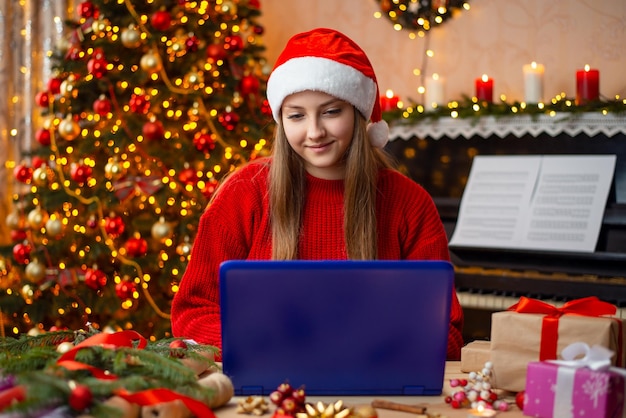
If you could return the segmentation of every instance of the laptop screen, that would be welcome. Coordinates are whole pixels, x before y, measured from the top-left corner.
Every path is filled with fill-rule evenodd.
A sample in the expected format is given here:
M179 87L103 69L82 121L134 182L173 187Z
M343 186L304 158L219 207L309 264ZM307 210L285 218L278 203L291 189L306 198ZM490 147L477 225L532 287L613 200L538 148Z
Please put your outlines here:
M404 395L439 395L442 391L454 271L452 265L444 261L300 261L226 261L220 267L220 294L224 373L231 377L237 395L270 394L280 383L287 382L296 387L304 386L308 395Z

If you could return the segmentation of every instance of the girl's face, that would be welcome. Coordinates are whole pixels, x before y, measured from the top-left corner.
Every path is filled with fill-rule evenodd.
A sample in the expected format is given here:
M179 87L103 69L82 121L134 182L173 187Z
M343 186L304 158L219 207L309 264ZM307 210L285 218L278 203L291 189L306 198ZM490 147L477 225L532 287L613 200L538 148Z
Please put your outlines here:
M306 171L315 177L332 180L344 178L345 170L344 155L352 140L354 129L354 109L352 105L325 93L307 90L287 96L282 105L282 123L288 142L292 148L304 161Z

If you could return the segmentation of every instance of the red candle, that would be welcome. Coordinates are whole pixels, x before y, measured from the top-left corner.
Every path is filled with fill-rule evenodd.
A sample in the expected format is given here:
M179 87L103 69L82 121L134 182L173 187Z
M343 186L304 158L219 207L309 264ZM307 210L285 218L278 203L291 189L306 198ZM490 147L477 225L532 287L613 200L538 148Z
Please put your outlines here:
M385 95L381 96L380 99L381 108L382 112L394 110L398 109L399 97L394 94L392 90L387 90Z
M589 65L585 65L584 69L576 71L576 104L579 105L592 101L599 100L599 71L595 69L590 69Z
M486 74L483 74L481 78L477 78L475 81L476 96L478 101L480 102L482 101L490 103L493 102L493 79L489 78Z

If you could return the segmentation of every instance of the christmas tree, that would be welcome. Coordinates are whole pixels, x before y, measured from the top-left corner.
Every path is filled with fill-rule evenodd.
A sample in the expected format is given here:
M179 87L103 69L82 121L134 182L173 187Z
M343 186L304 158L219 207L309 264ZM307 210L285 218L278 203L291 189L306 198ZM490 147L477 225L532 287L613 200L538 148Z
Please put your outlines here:
M6 219L11 230L13 259L0 270L0 315L7 335L15 335L29 330L58 328L81 329L88 323L94 328L133 329L154 339L169 336L169 306L188 260L198 221L220 179L242 163L266 154L269 147L271 113L265 98L266 75L262 41L263 28L256 21L261 14L259 0L159 0L136 2L125 0L89 0L79 3L66 22L67 35L52 53L53 75L35 99L44 121L35 136L40 145L16 164L14 175L22 190L14 196L14 211Z

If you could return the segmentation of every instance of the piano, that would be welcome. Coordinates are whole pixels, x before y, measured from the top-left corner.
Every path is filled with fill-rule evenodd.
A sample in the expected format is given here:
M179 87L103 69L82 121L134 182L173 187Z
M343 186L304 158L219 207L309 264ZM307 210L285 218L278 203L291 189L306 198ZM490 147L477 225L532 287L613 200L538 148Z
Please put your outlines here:
M593 253L550 252L501 249L449 247L456 272L456 289L466 317L464 336L467 342L477 339L489 339L491 314L496 311L505 310L524 296L542 300L557 306L573 299L594 296L617 305L617 317L626 318L626 115L598 113L531 117L527 116L486 116L470 119L439 118L411 124L392 124L391 140L387 147L403 172L423 186L433 197L449 238L454 230L460 202L474 156L483 155L613 154L617 156L614 179L605 210L597 246Z

